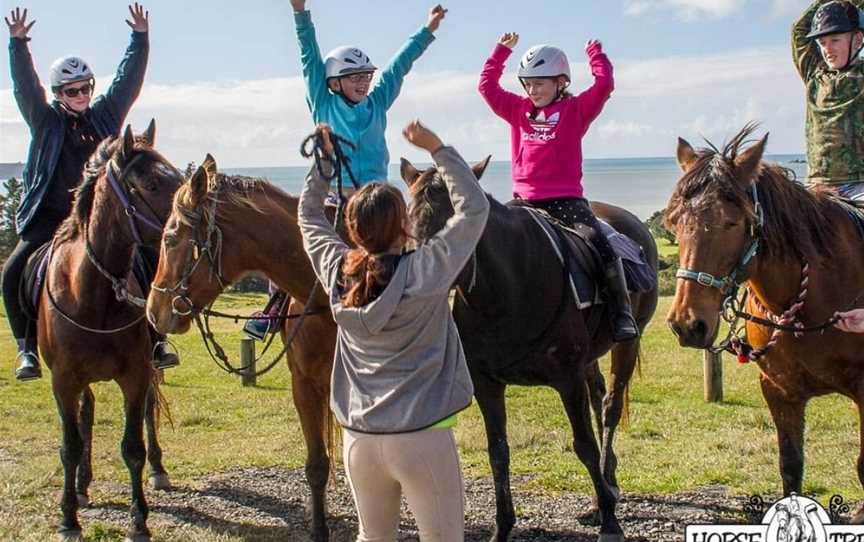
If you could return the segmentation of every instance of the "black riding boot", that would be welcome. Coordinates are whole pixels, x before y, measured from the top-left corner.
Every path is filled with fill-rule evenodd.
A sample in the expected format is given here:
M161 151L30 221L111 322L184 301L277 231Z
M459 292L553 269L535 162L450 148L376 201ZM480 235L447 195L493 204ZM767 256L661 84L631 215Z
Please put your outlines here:
M153 350L153 357L152 362L154 369L160 370L174 367L179 365L180 361L178 355L168 349L168 342L164 335L158 335Z
M631 305L621 258L617 256L613 261L606 264L605 273L609 295L608 299L613 330L613 342L625 342L637 338L639 334L638 326L632 314Z
M38 358L34 351L25 350L19 352L17 358L21 361L15 372L16 379L20 381L26 381L35 380L41 378L41 370Z

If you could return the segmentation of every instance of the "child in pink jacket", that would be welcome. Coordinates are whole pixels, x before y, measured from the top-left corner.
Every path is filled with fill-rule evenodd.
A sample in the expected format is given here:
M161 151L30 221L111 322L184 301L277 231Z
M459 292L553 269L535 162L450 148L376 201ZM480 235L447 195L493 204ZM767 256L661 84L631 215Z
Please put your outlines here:
M608 288L615 342L630 340L638 336L639 332L632 314L621 261L600 229L587 201L583 196L581 140L592 122L601 112L614 87L611 63L603 52L600 41L592 40L585 45L595 84L576 96L567 91L570 81L570 68L566 55L559 48L541 44L530 48L521 60L518 75L527 96L523 97L504 90L500 85L504 64L518 41L518 33L504 33L484 66L480 78L479 91L494 112L510 124L513 186L514 197L546 211L555 218L569 226L582 222L594 230L593 241L601 256Z

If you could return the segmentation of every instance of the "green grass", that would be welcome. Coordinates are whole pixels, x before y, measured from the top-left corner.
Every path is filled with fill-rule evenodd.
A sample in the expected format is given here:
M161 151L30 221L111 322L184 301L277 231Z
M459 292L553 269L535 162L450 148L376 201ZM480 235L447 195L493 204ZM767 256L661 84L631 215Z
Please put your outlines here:
M774 426L758 388L756 366L739 366L727 357L725 367L725 404L703 403L701 352L679 348L663 322L670 298L663 298L654 321L648 328L643 346L645 357L641 375L632 380L630 425L616 438L620 485L626 493L647 494L680 492L722 483L734 494L777 494L781 491ZM291 402L288 369L283 365L260 379L258 388L242 388L238 378L224 374L208 359L196 333L175 338L182 356L181 367L168 371L163 391L170 402L175 428L164 427L161 436L167 467L175 484L190 485L195 477L234 466L279 466L290 469L302 467L305 451L296 413ZM60 429L48 378L24 385L13 381L14 346L5 325L0 328L0 540L48 540L58 520L62 471L58 455ZM572 452L570 427L556 393L546 388L508 388L508 415L513 473L530 473L531 490L592 492L584 470ZM811 402L807 418L805 491L823 498L839 492L849 500L864 498L854 470L858 447L858 417L851 401L833 395ZM94 386L97 401L93 459L96 479L126 484L128 475L118 449L123 427L120 392L112 382ZM475 405L461 415L456 429L464 471L471 477L489 475L482 421ZM263 304L262 296L225 295L220 308L247 313ZM84 522L90 540L121 540L121 526ZM220 322L214 326L232 352L238 352L239 324ZM189 532L183 534L164 538L156 540L188 540Z

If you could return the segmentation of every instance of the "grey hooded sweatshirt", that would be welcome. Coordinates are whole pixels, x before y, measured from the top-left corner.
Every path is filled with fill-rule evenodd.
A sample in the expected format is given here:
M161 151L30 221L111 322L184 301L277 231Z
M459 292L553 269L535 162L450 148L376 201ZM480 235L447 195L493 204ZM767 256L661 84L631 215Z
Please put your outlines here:
M338 328L331 384L331 407L341 426L354 431L381 434L417 431L433 425L470 405L473 391L461 343L448 301L449 288L470 257L483 232L489 209L489 203L471 169L453 148L443 147L433 154L434 161L449 190L455 213L439 233L400 259L389 283L377 299L361 307L346 307L341 304L342 291L337 283L344 257L349 248L338 236L324 214L324 201L329 185L313 166L301 195L298 215L304 246L317 276L328 293L332 312Z

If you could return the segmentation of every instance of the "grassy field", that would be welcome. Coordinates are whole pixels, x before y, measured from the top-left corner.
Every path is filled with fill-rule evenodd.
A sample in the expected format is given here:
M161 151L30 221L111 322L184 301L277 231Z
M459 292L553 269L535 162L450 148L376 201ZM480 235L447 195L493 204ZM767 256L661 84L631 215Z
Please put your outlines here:
M727 486L731 493L776 495L780 491L775 430L757 385L757 367L736 365L728 356L725 366L725 403L708 405L702 401L701 352L679 348L662 322L670 300L664 297L644 341L645 362L632 384L630 426L618 434L616 449L620 457L619 480L624 491L633 494L674 493L717 484ZM291 469L301 467L305 452L297 418L291 402L288 370L283 365L260 379L257 388L242 388L238 378L224 374L208 359L197 334L174 338L182 355L182 366L169 371L163 390L170 403L175 428L164 427L161 437L167 467L175 484L184 485L200 475L233 466L279 466ZM48 378L27 385L13 381L14 347L6 326L0 326L0 540L48 540L58 522L62 470L58 455L60 429ZM565 414L555 392L544 388L511 387L508 392L508 415L513 472L539 474L527 482L536 490L591 492L590 484L570 447L571 437ZM808 409L806 491L822 499L839 492L849 500L863 497L854 469L858 448L858 420L851 402L838 396L815 400ZM127 473L118 449L123 425L119 389L112 383L95 386L97 400L93 455L95 478L126 484ZM489 475L482 424L478 409L473 406L459 418L457 433L463 465L468 477ZM225 295L220 308L247 312L263 303L260 296ZM121 540L119 528L88 521L84 525L90 540ZM238 352L239 324L221 323L216 326L229 345L229 352ZM98 485L91 498L99 501Z

